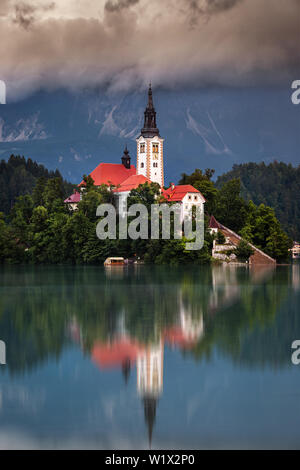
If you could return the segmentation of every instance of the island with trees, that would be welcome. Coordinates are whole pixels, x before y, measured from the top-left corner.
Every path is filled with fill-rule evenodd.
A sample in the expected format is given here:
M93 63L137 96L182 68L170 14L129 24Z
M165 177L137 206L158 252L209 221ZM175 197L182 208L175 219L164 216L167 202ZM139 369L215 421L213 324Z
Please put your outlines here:
M214 170L208 169L204 171L197 169L190 175L182 174L179 184L190 184L202 193L206 200L205 209L205 240L203 248L197 251L186 251L185 246L185 239L155 240L150 239L124 240L98 240L96 233L96 226L100 219L96 215L96 208L103 203L115 203L111 188L105 185L95 186L91 177L84 177L85 189L76 210L70 210L64 202L65 198L75 186L65 182L59 172L50 172L31 160L16 156L11 156L8 162L2 161L0 165L0 179L3 183L0 196L0 263L60 264L64 263L81 264L102 264L108 256L121 256L128 259L138 259L146 263L165 264L182 264L187 263L202 264L212 262L211 254L214 239L222 234L212 234L208 229L209 219L212 214L222 224L236 232L242 239L236 250L237 259L244 262L251 256L251 243L280 263L288 261L292 240L285 232L272 207L264 203L255 202L244 195L244 188L239 177L225 178L218 178L217 183L213 181ZM160 202L160 189L157 183L146 183L132 190L128 199L128 206L134 203L142 203L149 206Z

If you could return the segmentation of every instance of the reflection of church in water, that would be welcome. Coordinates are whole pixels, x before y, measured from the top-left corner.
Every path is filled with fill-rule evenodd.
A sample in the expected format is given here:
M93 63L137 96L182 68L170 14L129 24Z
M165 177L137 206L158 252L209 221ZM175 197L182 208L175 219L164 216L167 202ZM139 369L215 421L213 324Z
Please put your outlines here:
M138 394L143 404L144 411L144 415L148 430L149 445L151 446L153 429L156 417L156 411L159 399L162 394L163 390L164 351L166 345L172 348L178 348L185 350L192 348L200 339L204 333L204 325L202 313L197 319L193 318L192 314L187 307L184 306L182 299L179 299L179 311L176 324L162 331L159 338L155 343L145 344L134 339L128 334L125 327L124 314L120 315L118 327L112 339L106 342L96 341L93 345L91 352L91 358L101 370L105 370L115 368L121 368L125 383L128 382L132 367L136 366L137 383L136 385ZM80 343L80 332L75 321L70 327L73 338Z
M151 343L143 343L129 334L125 325L126 312L120 313L117 324L112 337L106 341L95 340L91 350L91 357L93 361L102 370L117 368L121 370L126 384L128 381L132 368L136 367L137 382L136 387L144 409L144 415L148 430L149 445L151 446L152 436L158 403L163 391L164 363L164 357L165 347L177 348L183 351L190 350L204 338L205 328L202 311L197 306L197 312L193 312L187 296L184 300L183 290L178 293L178 312L174 324L161 330L156 341ZM237 282L237 271L234 267L220 266L212 270L212 281L205 311L207 322L211 321L220 308L229 307L238 301L242 291ZM253 282L253 288L271 276L274 270L274 266L263 266L251 270L251 278ZM70 331L74 340L81 343L81 331L75 319L70 326ZM122 276L123 272L118 271L114 274Z

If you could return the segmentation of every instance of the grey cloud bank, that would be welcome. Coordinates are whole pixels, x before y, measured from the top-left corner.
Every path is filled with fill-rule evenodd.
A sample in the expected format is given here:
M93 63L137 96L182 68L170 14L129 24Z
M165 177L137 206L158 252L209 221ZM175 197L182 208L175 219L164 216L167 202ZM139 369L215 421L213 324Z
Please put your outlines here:
M21 98L41 88L52 89L62 87L74 89L90 86L104 86L110 92L122 92L144 87L151 79L154 85L169 88L188 86L199 87L207 85L250 86L288 83L296 78L300 63L299 40L300 0L181 0L148 1L144 0L127 0L87 1L85 11L72 0L65 0L64 7L58 2L41 1L16 2L5 0L0 4L0 78L6 81L9 101Z

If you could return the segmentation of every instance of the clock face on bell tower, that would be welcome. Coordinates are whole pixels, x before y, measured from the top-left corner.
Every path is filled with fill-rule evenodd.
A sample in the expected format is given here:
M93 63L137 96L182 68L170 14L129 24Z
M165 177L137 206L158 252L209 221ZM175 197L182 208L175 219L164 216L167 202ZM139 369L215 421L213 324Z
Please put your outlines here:
M158 183L162 188L164 185L163 158L163 145L164 139L160 138L159 130L156 125L156 112L153 103L152 89L150 84L148 92L148 103L144 113L144 126L141 130L141 134L137 139L137 174L141 174L148 178L152 181Z

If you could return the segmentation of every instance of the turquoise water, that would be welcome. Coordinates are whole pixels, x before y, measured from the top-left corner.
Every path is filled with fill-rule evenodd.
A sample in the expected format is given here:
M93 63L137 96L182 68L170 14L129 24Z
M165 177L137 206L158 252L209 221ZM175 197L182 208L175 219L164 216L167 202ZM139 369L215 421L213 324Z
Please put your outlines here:
M0 365L0 448L103 448L107 449L174 448L182 449L251 448L300 448L300 367L291 363L291 343L300 336L300 264L275 268L215 267L114 267L0 267L0 339L6 342L6 365Z

